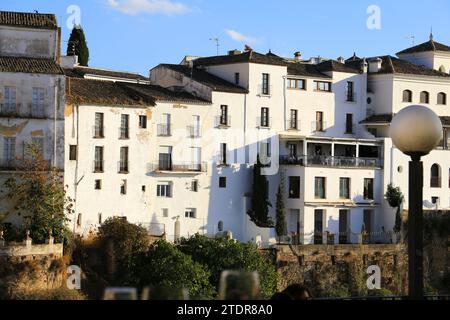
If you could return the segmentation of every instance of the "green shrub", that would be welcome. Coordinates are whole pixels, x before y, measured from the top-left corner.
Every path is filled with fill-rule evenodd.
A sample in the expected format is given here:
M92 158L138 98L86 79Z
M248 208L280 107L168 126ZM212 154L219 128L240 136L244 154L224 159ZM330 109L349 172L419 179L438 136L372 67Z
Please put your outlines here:
M12 299L16 300L86 300L86 298L83 294L78 291L74 290L70 290L66 288L61 288L57 289L48 290L26 291L20 291L13 293Z

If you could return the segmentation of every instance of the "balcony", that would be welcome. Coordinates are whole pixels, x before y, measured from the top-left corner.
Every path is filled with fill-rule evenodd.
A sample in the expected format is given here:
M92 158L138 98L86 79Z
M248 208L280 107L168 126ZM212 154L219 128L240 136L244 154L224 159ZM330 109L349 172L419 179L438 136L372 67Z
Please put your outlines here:
M357 101L357 93L355 92L347 92L346 96L346 100L344 101L351 103L356 103Z
M118 164L118 173L121 174L128 174L129 172L129 162L127 161L119 161Z
M96 139L103 139L105 137L104 134L104 127L102 126L94 126L93 129L93 138Z
M4 103L0 105L0 117L14 117L25 118L40 119L44 119L48 116L45 113L46 105L29 103L25 106L20 103Z
M5 117L15 117L19 116L20 104L16 103L2 103L4 104L0 104L0 116Z
M300 120L294 119L288 119L286 125L287 130L300 131L301 129L301 124Z
M315 166L334 167L359 168L382 168L382 160L378 158L367 158L345 157L318 156L299 156L295 157L291 156L280 156L280 164L283 165Z
M28 166L28 160L31 164L32 160L30 159L27 160L15 158L0 158L0 171L19 171ZM51 167L51 161L49 160L40 160L40 166L42 165L45 169L49 170Z
M205 172L207 171L207 167L206 163L182 162L174 163L171 161L160 161L156 163L150 163L148 166L148 172L165 172L194 173Z
M46 117L45 111L46 107L45 105L41 104L36 104L30 103L28 106L27 114L24 115L31 118L40 119L45 119Z
M190 138L200 138L201 136L201 130L200 126L187 126L187 137Z
M129 127L120 127L119 130L119 139L121 140L125 140L129 139Z
M258 84L258 96L263 97L271 97L272 95L273 86L271 85L267 86L263 86L261 83L259 86Z
M158 124L157 127L157 133L158 137L170 137L171 135L171 124Z
M93 165L93 173L103 173L104 171L104 161L102 160L94 160Z
M257 125L257 128L261 128L266 129L271 127L272 119L273 118L267 117L257 117L256 121Z
M231 117L227 116L217 116L215 119L215 127L218 128L227 128L231 126Z
M326 124L327 126L326 122L320 121L313 121L311 124L311 131L314 132L325 132Z

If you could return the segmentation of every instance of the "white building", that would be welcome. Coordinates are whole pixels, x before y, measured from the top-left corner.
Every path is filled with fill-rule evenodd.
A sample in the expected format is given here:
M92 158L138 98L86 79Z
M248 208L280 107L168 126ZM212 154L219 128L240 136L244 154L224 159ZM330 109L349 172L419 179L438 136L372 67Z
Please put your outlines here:
M26 155L25 146L31 142L39 146L44 157L51 165L62 169L64 165L64 76L63 71L59 65L60 39L60 33L55 16L51 14L39 14L8 12L0 11L0 185L3 186L4 181L19 170L23 160ZM0 201L0 222L20 222L20 217L11 213L11 204L6 201Z
M165 234L169 240L198 233L212 235L229 230L237 240L269 243L275 241L274 229L256 227L247 214L251 204L253 167L258 155L269 164L263 169L269 184L270 215L275 219L276 194L280 184L284 186L287 232L293 241L306 244L359 242L362 231L369 233L371 242L390 241L385 233L393 229L395 212L383 198L389 183L399 186L407 197L407 159L392 144L389 134L389 124L394 114L410 104L420 104L435 111L442 119L445 129L442 145L425 159L425 209L450 209L450 156L447 130L450 122L447 97L450 92L450 48L431 40L398 53L398 58L388 56L331 60L320 58L303 60L298 52L293 59L282 58L272 53L261 54L247 48L245 52L230 51L228 55L212 57L185 57L180 64L161 64L151 69L149 78L130 73L77 66L75 58L62 58L66 79L59 87L65 88L64 134L56 134L60 141L64 136L64 160L65 184L69 186L69 195L76 199L75 215L72 220L73 231L87 235L109 217L120 216L145 225L153 235ZM10 121L23 121L19 116L3 119L2 134L12 132ZM28 76L16 71L9 79ZM49 159L58 164L62 157L51 157L49 152ZM56 123L46 119L42 124ZM61 74L48 77L61 79ZM57 31L48 31L56 37ZM56 111L63 109L55 104ZM14 51L19 54L22 46Z

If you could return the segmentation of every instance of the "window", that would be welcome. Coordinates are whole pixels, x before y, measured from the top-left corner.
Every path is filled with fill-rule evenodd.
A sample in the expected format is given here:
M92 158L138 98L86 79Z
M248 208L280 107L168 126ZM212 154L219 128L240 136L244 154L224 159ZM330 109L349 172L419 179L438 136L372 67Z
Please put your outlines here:
M316 177L315 180L315 198L318 199L325 199L326 197L326 178L324 177Z
M162 211L162 217L167 218L169 217L169 209L167 208L163 208Z
M159 170L167 171L171 171L172 169L172 147L170 146L161 146L159 149Z
M262 76L262 94L265 95L270 95L270 75L266 73L263 73Z
M226 165L227 163L227 144L225 143L221 143L220 146L220 157L219 164L222 165Z
M10 165L15 159L16 138L14 137L4 137L3 140L3 154L4 158L8 163L6 164Z
M373 210L364 210L364 218L363 216L364 229L368 234L369 232L369 239L368 239L364 242L370 242L370 234L373 230L372 226Z
M353 102L355 101L354 92L354 82L348 81L347 84L347 90L346 95L348 103L349 102Z
M141 190L143 192L147 191L146 190L146 186L144 185L142 185Z
M2 108L2 113L12 114L16 112L17 112L16 103L16 88L14 87L10 87L6 86L4 90L4 104Z
M316 112L316 115L315 128L313 128L313 131L321 132L324 131L323 114L323 112Z
M430 187L433 188L441 188L441 167L437 164L433 164L433 165L431 168L431 176Z
M141 115L139 117L139 128L144 129L148 128L147 127L147 116Z
M128 147L121 147L120 150L120 156L119 169L119 173L128 173L129 171L129 161L128 157L129 153Z
M104 164L103 157L103 147L99 146L96 146L95 149L95 155L94 168L94 172L101 173L99 172L103 172L103 162Z
M289 198L292 199L299 199L300 197L300 177L289 177Z
M77 159L77 145L70 145L69 148L69 160L74 161L78 160Z
M95 190L101 190L102 188L102 180L98 179L96 179L95 182Z
M194 219L196 219L197 215L196 214L196 209L193 209L189 208L191 209L186 209L185 212L185 218Z
M82 223L82 215L80 212L77 217L77 227L81 227Z
M323 244L324 222L324 217L325 213L324 210L315 210L314 213L314 244Z
M403 93L403 102L412 102L412 98L413 96L412 91L408 90L404 90Z
M104 114L102 113L95 113L95 121L94 134L94 138L104 138Z
M127 193L127 180L122 180L121 183L120 187L120 191L121 195L126 195Z
M98 213L98 224L102 224L103 223L102 214L103 213Z
M219 177L219 188L226 188L227 186L227 181L226 177Z
M426 91L422 91L420 95L420 103L428 104L429 102L429 93Z
M157 135L161 137L167 137L171 136L171 115L169 114L162 114L162 119L160 124L158 124L157 129Z
M299 130L298 114L298 110L294 109L291 109L290 112L290 118L288 126L289 129L298 130Z
M198 192L198 180L192 180L191 183L191 191L194 192Z
M437 100L437 104L440 105L445 105L447 104L446 95L447 94L440 92L442 93L438 93Z
M349 220L350 210L349 210L341 209L343 210L339 210L339 244L348 244L349 236Z
M260 109L262 110L261 111L260 126L263 127L268 127L270 126L269 115L269 108L265 107L264 107Z
M45 88L33 88L32 91L32 102L31 113L33 117L43 118L45 116L44 111L44 110Z
M157 188L157 197L164 197L168 198L172 197L171 183L158 183Z
M353 134L353 114L346 114L346 129L345 133L348 134Z
M340 178L340 185L339 194L341 199L350 199L350 178Z
M287 88L290 89L306 90L306 80L302 79L288 79L287 82Z
M374 179L370 178L366 178L365 180L364 178L364 199L367 200L373 200L374 198Z
M297 145L292 143L288 144L289 153L289 157L294 159L297 158Z
M129 115L127 114L122 114L121 117L120 136L120 139L129 139Z
M240 73L235 73L235 78L234 76L235 80L235 84L238 85L240 84Z
M40 154L39 155L43 157L44 155L44 138L42 137L32 137L32 144L35 149L36 147L36 151Z
M331 92L331 82L318 81L314 81L314 90L317 91L327 92Z

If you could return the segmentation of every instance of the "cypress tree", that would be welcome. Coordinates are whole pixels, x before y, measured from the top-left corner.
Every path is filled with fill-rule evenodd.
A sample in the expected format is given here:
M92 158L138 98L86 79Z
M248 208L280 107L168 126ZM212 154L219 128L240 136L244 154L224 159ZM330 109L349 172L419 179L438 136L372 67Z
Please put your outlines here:
M283 194L283 185L281 182L277 192L276 209L276 226L275 226L277 237L281 237L286 235L286 221L285 210Z
M81 66L88 66L89 56L89 51L86 40L84 32L81 26L74 26L71 33L68 43L67 50L67 55L69 56L78 55L78 61Z
M257 224L266 225L270 224L269 213L268 207L272 205L270 203L268 200L268 185L267 180L265 176L261 174L261 170L262 166L258 158L257 162L254 166L253 175L253 183L252 206L252 217Z

